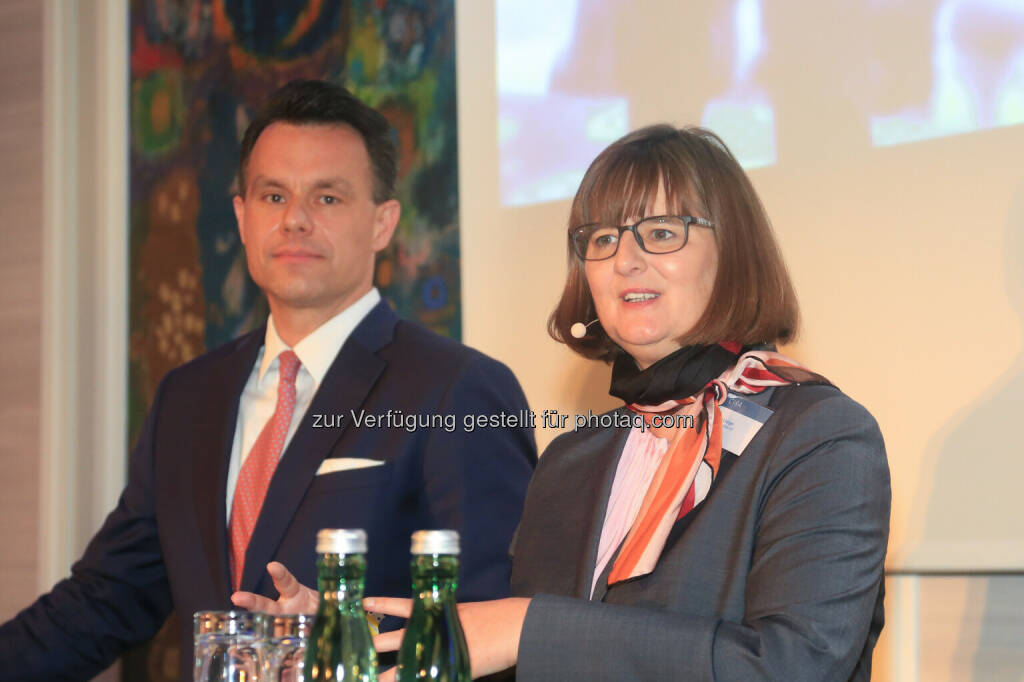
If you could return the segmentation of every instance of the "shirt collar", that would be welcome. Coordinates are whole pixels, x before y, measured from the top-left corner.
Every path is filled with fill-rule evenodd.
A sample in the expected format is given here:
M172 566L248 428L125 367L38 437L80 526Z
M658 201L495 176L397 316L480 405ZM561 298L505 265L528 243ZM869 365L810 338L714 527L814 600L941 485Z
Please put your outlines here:
M381 299L379 291L375 287L350 306L330 319L304 338L292 349L299 359L304 369L312 376L314 383L314 390L319 387L342 346L355 328ZM278 336L272 314L268 319L262 357L260 361L258 381L261 383L266 373L279 354L289 349L288 345Z

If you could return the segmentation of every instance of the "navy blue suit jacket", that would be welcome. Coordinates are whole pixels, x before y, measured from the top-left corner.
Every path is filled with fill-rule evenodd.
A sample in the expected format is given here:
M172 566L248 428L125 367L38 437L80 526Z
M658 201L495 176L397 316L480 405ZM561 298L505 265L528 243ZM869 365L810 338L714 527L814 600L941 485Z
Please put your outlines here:
M528 409L517 380L505 366L473 350L398 318L383 301L370 312L343 345L276 469L247 552L241 589L277 597L264 565L271 560L282 561L304 585L315 585L315 533L325 527L364 528L369 536L367 595L409 595L409 536L420 528L455 528L463 536L459 599L476 600L507 596L509 583L508 545L520 516L526 487L537 458L532 429L465 428L465 417ZM126 646L151 638L174 608L182 641L182 679L191 679L191 615L196 610L231 608L226 538L226 478L240 395L265 338L262 328L170 372L161 384L131 460L127 485L116 507L65 580L0 629L0 679L87 679L110 664ZM390 409L406 415L454 415L456 428L355 427L350 412L385 415ZM324 458L355 457L385 460L382 466L315 475ZM341 427L317 427L318 415L322 424L341 418Z

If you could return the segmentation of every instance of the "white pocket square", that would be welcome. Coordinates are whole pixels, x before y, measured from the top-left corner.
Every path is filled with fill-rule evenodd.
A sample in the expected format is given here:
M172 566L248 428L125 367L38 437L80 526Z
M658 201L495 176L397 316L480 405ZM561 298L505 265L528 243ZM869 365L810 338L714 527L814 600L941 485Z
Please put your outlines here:
M323 460L315 475L320 475L342 471L380 466L386 463L384 461L361 458L329 458Z

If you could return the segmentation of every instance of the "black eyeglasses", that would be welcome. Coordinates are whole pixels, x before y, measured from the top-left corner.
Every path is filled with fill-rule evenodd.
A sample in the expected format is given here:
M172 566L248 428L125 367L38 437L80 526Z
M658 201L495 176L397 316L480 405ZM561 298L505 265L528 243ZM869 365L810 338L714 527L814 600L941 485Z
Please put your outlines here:
M641 250L652 254L665 254L681 250L687 244L690 225L693 224L714 229L714 223L708 219L690 216L651 216L631 225L613 226L596 223L585 224L571 229L569 233L577 256L586 261L607 259L613 257L617 252L623 231L631 231Z

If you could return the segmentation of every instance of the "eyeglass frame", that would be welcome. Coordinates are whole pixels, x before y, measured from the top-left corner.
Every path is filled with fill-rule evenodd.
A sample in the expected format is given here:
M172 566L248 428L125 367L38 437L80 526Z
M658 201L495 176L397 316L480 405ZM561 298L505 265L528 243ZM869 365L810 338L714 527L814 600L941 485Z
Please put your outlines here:
M572 245L573 252L582 262L591 261L596 262L612 258L617 254L623 233L628 230L632 233L637 244L643 252L653 255L661 255L678 252L684 248L688 242L690 225L695 224L715 230L715 223L709 219L693 216L669 215L658 215L656 216L648 216L630 225L615 226L605 225L599 222L586 223L572 228L568 231L568 236ZM637 229L641 223L651 220L656 220L666 218L675 218L683 221L684 231L682 244L677 248L670 251L652 252L647 249ZM600 258L588 258L580 254L575 236L579 231L596 226L601 226L618 229L618 233L614 251L607 256Z

